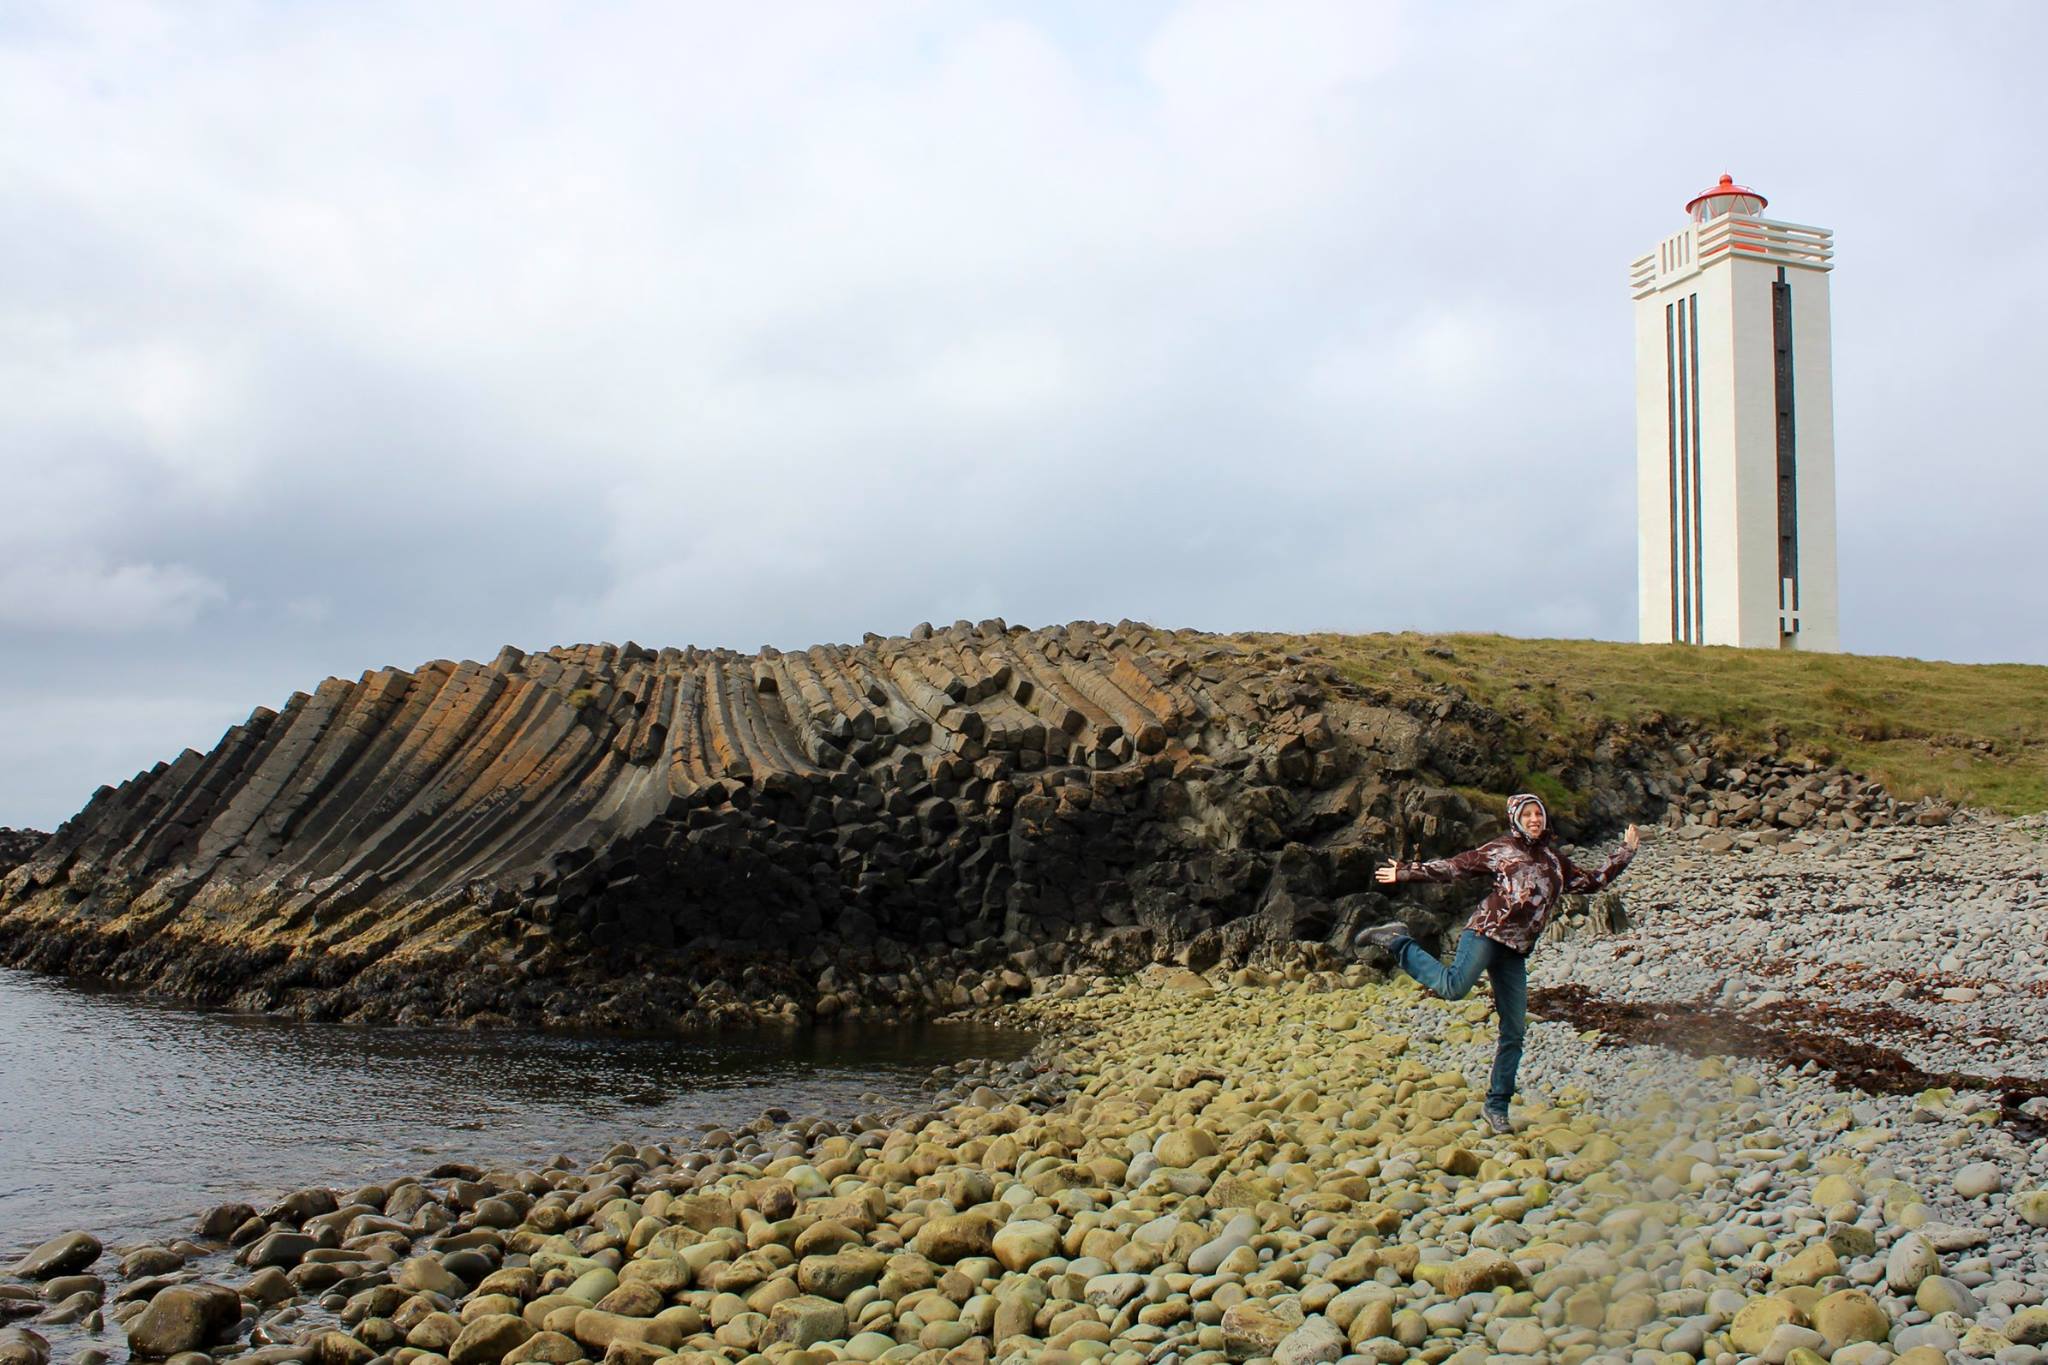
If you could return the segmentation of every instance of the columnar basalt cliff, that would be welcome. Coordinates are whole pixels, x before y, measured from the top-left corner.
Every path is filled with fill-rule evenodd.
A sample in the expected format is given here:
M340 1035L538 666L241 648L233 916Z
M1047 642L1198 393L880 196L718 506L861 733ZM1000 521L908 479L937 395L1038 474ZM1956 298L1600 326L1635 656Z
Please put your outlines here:
M521 1021L668 1028L765 1013L794 1019L942 1008L990 1000L1058 967L1245 961L1288 944L1330 943L1390 908L1370 883L1374 862L1484 837L1498 825L1457 789L1505 790L1515 778L1498 742L1502 718L1454 696L1404 701L1255 640L1086 623L1030 631L991 621L797 652L583 646L333 679L231 729L210 753L188 752L96 797L0 882L0 957L17 964L128 981L208 1003L362 1020ZM1658 723L1607 737L1573 779L1591 829L1659 813L1684 790L1685 742ZM1404 894L1411 915L1442 899Z

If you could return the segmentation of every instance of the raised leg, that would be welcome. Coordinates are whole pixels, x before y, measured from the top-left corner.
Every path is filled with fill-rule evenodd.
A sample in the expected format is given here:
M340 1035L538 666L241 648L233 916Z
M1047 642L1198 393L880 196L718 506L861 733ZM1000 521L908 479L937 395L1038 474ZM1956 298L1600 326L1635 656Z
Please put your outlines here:
M1489 950L1497 948L1489 939L1468 930L1461 937L1451 964L1447 967L1410 938L1399 945L1397 959L1403 969L1426 989L1446 1000L1458 1000L1467 995L1493 955Z

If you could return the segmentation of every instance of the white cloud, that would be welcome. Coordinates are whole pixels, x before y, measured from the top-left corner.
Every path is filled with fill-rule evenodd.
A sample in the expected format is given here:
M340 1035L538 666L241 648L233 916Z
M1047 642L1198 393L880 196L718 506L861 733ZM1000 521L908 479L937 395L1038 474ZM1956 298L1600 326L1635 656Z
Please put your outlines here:
M224 586L183 565L144 563L105 564L82 552L79 556L62 562L28 560L0 563L0 625L22 629L108 633L178 630L191 625L205 608L226 598Z

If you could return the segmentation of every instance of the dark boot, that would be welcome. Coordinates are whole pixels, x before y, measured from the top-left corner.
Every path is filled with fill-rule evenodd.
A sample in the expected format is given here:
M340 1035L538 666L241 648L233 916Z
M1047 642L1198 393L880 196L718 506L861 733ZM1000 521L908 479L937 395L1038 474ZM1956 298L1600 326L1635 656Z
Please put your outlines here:
M1411 939L1411 935L1404 924L1393 922L1365 928L1353 940L1353 949L1379 948L1390 953L1397 953L1400 944Z

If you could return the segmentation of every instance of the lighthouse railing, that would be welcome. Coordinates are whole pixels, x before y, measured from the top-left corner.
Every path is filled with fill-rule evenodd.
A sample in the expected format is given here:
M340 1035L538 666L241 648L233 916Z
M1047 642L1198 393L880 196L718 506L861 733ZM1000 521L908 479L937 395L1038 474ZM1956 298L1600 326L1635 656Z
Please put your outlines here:
M1777 263L1830 270L1832 259L1832 233L1827 229L1760 218L1727 215L1697 226L1697 248L1702 265L1730 252L1753 256Z
M1658 249L1630 263L1631 294L1638 299L1687 277L1723 259L1750 259L1765 263L1826 271L1832 269L1832 231L1824 228L1729 213L1688 227L1659 244Z

